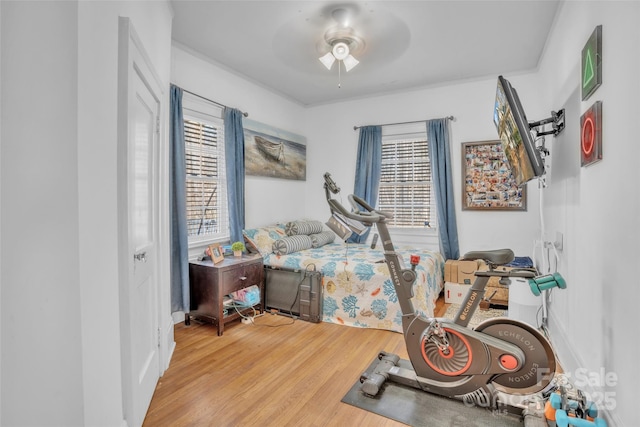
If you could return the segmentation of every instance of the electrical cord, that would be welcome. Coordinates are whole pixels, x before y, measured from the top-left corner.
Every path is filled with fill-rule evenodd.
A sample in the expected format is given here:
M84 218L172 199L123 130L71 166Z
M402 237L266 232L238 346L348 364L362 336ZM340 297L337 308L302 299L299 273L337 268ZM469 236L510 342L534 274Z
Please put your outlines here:
M316 271L316 267L315 264L311 263L306 266L304 271L303 276L299 283L298 282L297 287L296 294L289 308L289 315L294 319L293 308L298 300L301 290L301 286L307 278L308 277L308 273L312 271L314 272ZM308 268L313 267L313 269L311 270ZM299 312L298 315L300 314Z
M534 243L534 266L539 265L536 261L537 247L540 247L540 269L539 273L544 274L550 274L557 272L560 260L558 251L554 242L546 242L546 229L543 205L543 194L546 187L546 182L543 176L538 179L539 189L539 213L541 229L540 241ZM536 315L536 321L540 330L546 330L548 321L548 308L551 292L547 290L542 293L542 303L541 307L542 315L538 323L538 312ZM551 249L553 252L554 257L553 270L552 268Z
M349 262L348 260L349 252L349 242L345 242L345 260L343 264L343 273L345 274L346 280L348 283L350 280L350 275L348 271L347 270L347 266Z
M296 319L292 317L290 322L276 325L266 324L259 324L253 323L254 326L263 327L268 327L275 328L284 326L288 326L294 324Z
M255 318L261 316L259 315L258 315L254 306L245 306L232 303L230 307L234 308L237 313L240 317L244 319L248 319L251 323L254 323ZM248 308L251 308L253 312L253 315L249 316L246 315L241 312ZM242 311L239 309L242 308Z
M293 309L297 302L300 294L301 286L304 281L306 278L306 269L304 274L302 278L298 283L296 287L296 293L294 297L293 301L290 305L288 311L289 316L295 321L297 318L293 313ZM286 311L285 314L287 314Z

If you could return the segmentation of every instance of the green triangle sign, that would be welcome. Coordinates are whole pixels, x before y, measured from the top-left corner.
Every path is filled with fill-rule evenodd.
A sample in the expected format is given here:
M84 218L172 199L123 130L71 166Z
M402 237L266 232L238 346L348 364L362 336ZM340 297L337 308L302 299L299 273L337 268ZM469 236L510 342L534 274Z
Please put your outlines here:
M587 86L595 76L593 61L591 49L587 49L585 57L585 61L583 73L583 88L587 87Z

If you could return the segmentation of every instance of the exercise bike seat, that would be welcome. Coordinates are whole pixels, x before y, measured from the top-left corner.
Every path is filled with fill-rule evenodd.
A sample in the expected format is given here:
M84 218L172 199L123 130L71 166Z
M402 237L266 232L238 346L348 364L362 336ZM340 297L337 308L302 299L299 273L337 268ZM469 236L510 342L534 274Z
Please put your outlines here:
M514 260L515 256L511 249L501 249L497 250L473 251L465 253L461 260L477 260L479 259L484 260L494 265L502 265L507 264Z

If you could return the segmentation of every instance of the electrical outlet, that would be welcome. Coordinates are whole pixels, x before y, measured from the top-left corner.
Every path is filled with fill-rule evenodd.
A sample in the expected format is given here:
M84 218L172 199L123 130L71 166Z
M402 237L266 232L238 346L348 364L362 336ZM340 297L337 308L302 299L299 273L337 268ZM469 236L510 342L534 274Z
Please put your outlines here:
M563 249L563 234L560 232L556 232L554 243L553 243L555 247L558 251L562 251Z

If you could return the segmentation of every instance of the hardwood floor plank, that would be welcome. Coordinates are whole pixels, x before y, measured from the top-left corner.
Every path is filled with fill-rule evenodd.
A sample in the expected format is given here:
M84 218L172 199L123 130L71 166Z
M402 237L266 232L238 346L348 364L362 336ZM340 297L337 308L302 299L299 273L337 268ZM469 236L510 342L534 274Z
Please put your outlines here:
M408 358L402 334L382 330L354 328L326 323L315 324L276 315L266 314L247 325L236 322L226 325L223 336L217 337L215 326L192 321L191 326L175 325L176 348L169 368L160 379L144 422L145 427L184 426L335 426L356 425L396 427L402 424L341 402L342 398L381 350L397 353L403 358ZM440 299L436 307L436 316L443 316L447 306Z

